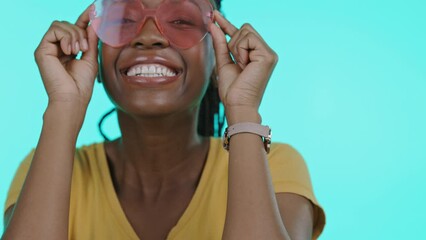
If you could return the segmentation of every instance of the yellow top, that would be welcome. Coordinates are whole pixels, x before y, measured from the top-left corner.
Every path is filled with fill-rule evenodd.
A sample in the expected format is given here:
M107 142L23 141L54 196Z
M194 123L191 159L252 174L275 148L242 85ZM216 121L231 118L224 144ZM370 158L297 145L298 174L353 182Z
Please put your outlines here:
M93 240L99 239L103 240L112 239L139 239L126 217L122 209L114 189L108 166L103 143L97 143L77 148L73 170L69 223L69 239L76 239L80 240L87 239ZM211 138L208 156L199 184L187 208L176 225L172 229L168 235L167 240L190 240L194 239L213 240L221 239L224 226L227 201L228 161L228 153L222 148L220 138ZM314 195L307 167L301 155L289 145L276 143L271 146L271 151L268 156L273 185L276 193L283 192L290 192L304 196L313 203L318 213L314 228L314 239L320 235L325 224L325 216ZM21 164L12 182L5 205L5 210L16 202L34 153L33 149Z

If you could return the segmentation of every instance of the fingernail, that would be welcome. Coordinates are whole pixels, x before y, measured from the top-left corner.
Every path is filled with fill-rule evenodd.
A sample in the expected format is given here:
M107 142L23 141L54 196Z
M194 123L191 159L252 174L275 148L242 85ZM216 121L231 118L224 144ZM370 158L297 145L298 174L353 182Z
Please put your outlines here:
M84 50L88 50L89 46L88 48L88 43L86 39L83 39L82 42L82 49Z
M70 43L67 48L67 54L71 54L72 48Z
M78 54L76 53L80 52L80 43L79 42L75 42L74 54Z

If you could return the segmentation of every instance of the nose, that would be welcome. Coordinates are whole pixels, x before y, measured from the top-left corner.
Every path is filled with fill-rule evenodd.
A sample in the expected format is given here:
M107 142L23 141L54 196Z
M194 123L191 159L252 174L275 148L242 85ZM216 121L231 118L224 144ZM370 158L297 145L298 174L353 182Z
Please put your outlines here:
M136 48L145 49L154 49L159 48L157 49L169 47L170 43L169 42L163 35L160 31L156 23L153 18L148 18L143 24L141 29L137 36L131 41L131 46Z

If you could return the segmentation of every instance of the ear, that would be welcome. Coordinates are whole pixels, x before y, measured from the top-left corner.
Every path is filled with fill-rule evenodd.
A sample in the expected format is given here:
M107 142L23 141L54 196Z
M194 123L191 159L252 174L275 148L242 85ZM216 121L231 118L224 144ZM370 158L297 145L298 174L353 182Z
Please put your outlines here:
M99 39L98 44L98 71L97 78L96 78L98 83L102 83L103 79L102 81L102 71L103 73L102 68L102 43Z

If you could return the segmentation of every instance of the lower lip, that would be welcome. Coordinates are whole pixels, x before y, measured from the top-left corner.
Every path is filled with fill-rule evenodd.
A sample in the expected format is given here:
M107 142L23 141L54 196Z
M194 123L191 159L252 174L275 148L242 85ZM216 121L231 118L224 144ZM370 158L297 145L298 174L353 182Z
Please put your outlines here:
M135 86L149 88L158 87L169 84L176 81L179 78L180 74L175 75L177 76L169 77L164 76L160 77L153 77L133 76L129 76L122 74L124 81L130 84Z

